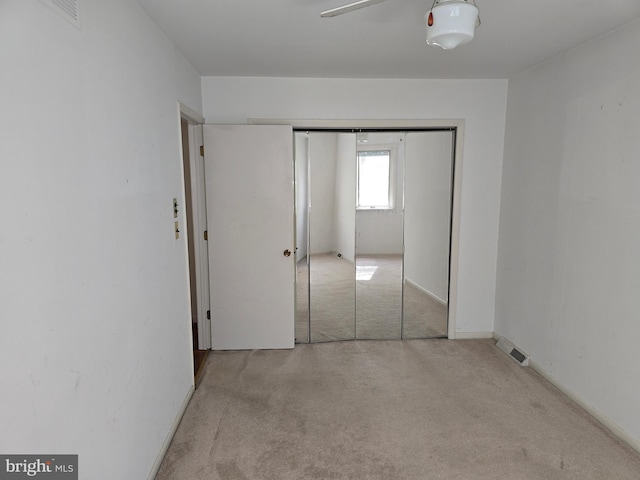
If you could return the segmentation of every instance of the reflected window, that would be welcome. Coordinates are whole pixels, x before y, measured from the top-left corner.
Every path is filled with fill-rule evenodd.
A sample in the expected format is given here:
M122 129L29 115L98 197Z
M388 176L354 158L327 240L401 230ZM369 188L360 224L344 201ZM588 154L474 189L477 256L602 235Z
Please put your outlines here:
M376 150L372 151L358 151L358 184L357 207L364 209L388 209L392 208L391 195L391 154L389 150Z

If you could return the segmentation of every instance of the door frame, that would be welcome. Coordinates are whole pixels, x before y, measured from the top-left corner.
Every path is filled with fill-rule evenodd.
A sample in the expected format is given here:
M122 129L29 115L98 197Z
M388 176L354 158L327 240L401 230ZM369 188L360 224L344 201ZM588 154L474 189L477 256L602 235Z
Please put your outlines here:
M456 326L458 295L458 279L462 178L463 151L464 143L465 119L357 119L288 119L266 118L249 118L246 123L260 125L291 125L294 130L315 129L349 129L355 132L361 129L386 130L409 130L450 129L454 131L454 164L452 198L450 253L449 284L449 294L447 339L456 339Z
M192 285L189 276L189 266L187 262L187 281L191 288L195 288L197 300L197 310L196 314L198 331L198 350L211 350L211 322L206 313L210 310L208 256L207 244L204 238L204 233L207 229L205 180L204 175L204 157L200 155L200 148L203 144L202 131L202 126L205 122L203 117L178 101L179 119L188 121L188 131L189 159L182 158L182 149L181 156L183 162L188 161L190 166L191 178L187 179L183 177L183 198L186 198L186 181L190 181L191 191L191 201L193 217L193 225L189 225L190 220L184 210L185 235L189 235L190 230L201 233L193 238L195 266L195 272L196 286ZM188 257L188 236L186 245ZM188 315L191 322L192 316Z

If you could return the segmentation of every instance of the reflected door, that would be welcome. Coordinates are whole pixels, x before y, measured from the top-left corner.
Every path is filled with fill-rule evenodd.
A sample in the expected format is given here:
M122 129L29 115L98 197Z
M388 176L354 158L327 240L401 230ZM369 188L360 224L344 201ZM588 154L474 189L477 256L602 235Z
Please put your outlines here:
M453 149L454 133L450 131L407 132L405 146L404 225L404 253L403 338L423 338L447 336L447 329L451 217L453 173Z

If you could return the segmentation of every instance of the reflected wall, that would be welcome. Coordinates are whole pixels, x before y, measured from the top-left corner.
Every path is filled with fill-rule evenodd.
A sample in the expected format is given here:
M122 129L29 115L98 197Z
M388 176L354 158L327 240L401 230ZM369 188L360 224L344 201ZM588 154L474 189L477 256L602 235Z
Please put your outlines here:
M428 132L408 132L406 138L405 166L406 170L404 189L405 203L404 243L404 293L403 298L404 338L427 338L447 335L448 294L453 171L453 131L432 131Z

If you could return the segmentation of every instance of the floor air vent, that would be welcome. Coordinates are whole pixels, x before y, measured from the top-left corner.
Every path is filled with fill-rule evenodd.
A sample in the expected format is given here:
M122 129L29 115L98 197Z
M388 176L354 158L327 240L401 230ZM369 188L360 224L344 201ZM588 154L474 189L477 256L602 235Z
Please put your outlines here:
M507 354L513 359L523 366L529 366L529 357L510 342L503 337L502 337L497 341L496 345L498 348Z
M57 13L78 28L80 28L80 21L79 0L41 0L41 2L53 9Z

